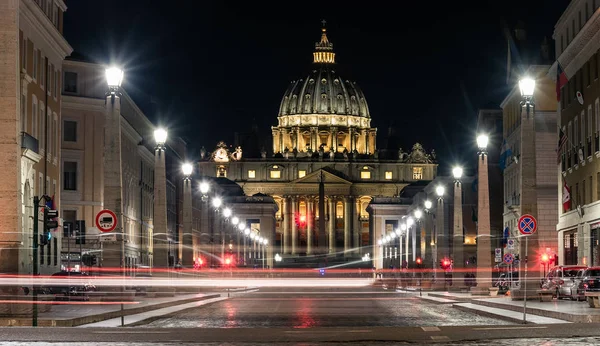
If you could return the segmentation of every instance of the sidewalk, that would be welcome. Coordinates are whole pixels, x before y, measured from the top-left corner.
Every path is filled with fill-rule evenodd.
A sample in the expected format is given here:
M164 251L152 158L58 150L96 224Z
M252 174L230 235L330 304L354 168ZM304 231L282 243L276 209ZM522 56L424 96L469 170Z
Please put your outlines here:
M521 322L523 313L523 301L514 301L508 296L486 297L476 296L472 296L468 293L452 292L428 292L426 300L446 304L452 304L453 306L462 310L493 317ZM543 302L532 300L527 300L527 323L600 323L600 309L590 308L587 302L582 302L566 300L557 300L555 299L550 302Z
M121 314L121 304L110 302L55 302L52 306L51 311L38 314L38 326L51 326L70 327L103 321L115 318L120 318ZM124 312L125 316L144 313L149 311L172 307L185 304L221 297L221 293L194 294L178 295L174 297L148 298L140 296L136 297L134 301L123 305ZM32 322L31 316L21 316L17 317L0 317L0 326L31 326Z

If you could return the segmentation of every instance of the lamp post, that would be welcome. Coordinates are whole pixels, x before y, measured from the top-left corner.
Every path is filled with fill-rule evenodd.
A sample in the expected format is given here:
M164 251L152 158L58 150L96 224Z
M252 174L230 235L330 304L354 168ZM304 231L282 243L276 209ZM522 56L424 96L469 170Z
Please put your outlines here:
M410 216L406 218L405 241L405 255L406 269L408 269L409 265L409 240L410 232L411 228L414 223L414 219Z
M212 230L209 229L209 221L208 219L209 213L207 205L208 195L210 188L210 184L205 181L201 181L198 188L200 192L201 196L200 219L200 240L198 245L200 252L205 254L209 252L208 244L202 243L202 237L204 234L204 239L208 239L212 244ZM209 269L212 267L212 252L211 254L210 259L207 265Z
M463 223L462 206L462 185L461 180L463 172L462 167L456 166L452 170L454 181L454 206L453 215L454 213L453 222L453 247L452 256L454 264L454 269L457 269L455 279L460 279L461 269L464 269L464 253L463 255L464 247Z
M108 91L106 94L106 107L104 133L104 158L103 162L104 196L104 208L111 210L116 214L118 222L114 231L117 236L117 242L104 244L103 247L101 263L104 266L112 268L119 268L121 275L125 276L125 237L123 225L122 200L123 193L122 188L122 165L121 142L121 133L120 94L119 89L123 79L123 71L115 67L106 69L106 79L108 87ZM124 325L124 307L121 303L121 324ZM122 284L121 290L125 289Z
M182 244L181 254L182 258L182 266L192 266L194 257L193 250L192 223L192 183L191 176L193 172L193 165L187 162L182 164L182 172L184 177L183 184L183 234L179 244Z
M437 269L437 262L438 258L442 258L447 250L447 238L444 234L444 224L445 220L444 207L444 201L445 187L441 184L436 186L435 191L437 197L436 218L435 246L436 251L436 258L434 264L436 267L435 274L436 272L436 281L443 276L445 277L445 273Z
M154 130L155 148L154 191L154 213L153 220L154 230L153 243L154 265L160 267L169 267L170 262L169 239L167 232L167 211L166 188L166 172L165 153L166 149L165 145L167 138L167 131L161 127Z
M421 238L424 236L422 230L422 226L421 219L424 213L420 209L416 209L413 213L414 217L416 221L415 226L413 233L413 254L412 258L416 268L418 267L416 264L417 260L423 257L424 253L421 253L422 248L421 243L425 240ZM414 277L414 272L413 275Z
M477 225L477 268L476 287L471 288L471 293L488 295L488 288L491 287L491 273L492 269L491 254L490 223L489 191L487 146L490 138L485 134L481 134L477 137L478 153L478 202Z
M529 214L536 218L538 217L537 202L536 177L536 155L535 112L535 106L533 99L536 83L534 79L526 77L519 80L519 87L522 98L521 105L521 159L519 163L521 183L521 194L520 207L521 215ZM532 235L525 236L524 250L522 241L519 246L521 256L524 251L524 274L521 286L522 290L517 290L515 298L524 298L524 310L523 321L525 322L526 297L531 296L528 291L528 287L537 287L539 283L538 279L533 279L528 283L528 276L530 273L533 278L540 278L542 274L539 266L536 261L531 261L535 264L529 274L528 253L535 253L539 249L540 233L545 230L539 230Z

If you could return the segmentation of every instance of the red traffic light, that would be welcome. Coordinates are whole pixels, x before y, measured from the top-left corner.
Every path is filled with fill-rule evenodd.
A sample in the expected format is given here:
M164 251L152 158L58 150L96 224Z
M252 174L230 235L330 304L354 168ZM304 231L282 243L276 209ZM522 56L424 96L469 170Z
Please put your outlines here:
M300 223L305 223L306 221L306 217L305 215L301 215L300 218Z
M541 262L543 263L547 263L549 262L549 258L548 254L545 253L541 255Z
M420 265L421 263L422 265L422 260L419 256L416 260L416 263Z
M226 265L230 265L231 263L231 258L226 258L225 261Z

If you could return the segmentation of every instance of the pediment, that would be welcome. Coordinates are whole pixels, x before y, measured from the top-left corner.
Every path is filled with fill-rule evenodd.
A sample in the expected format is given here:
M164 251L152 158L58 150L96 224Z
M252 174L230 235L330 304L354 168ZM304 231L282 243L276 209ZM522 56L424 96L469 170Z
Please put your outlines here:
M306 175L306 176L298 179L291 182L293 184L316 184L320 183L321 173L326 184L340 184L351 185L351 182L334 174L322 169L316 171Z

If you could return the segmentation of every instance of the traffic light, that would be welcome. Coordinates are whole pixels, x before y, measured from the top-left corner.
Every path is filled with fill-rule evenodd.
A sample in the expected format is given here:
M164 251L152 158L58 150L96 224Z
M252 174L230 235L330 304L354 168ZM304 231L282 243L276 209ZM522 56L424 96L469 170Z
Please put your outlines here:
M58 221L55 220L58 216L58 211L49 209L46 207L44 208L43 233L40 238L40 244L45 245L49 244L52 237L52 233L51 232L55 230L58 226Z
M76 244L85 244L86 238L86 231L85 220L76 220L75 227L76 240Z
M541 261L543 264L547 264L549 262L549 258L548 254L544 253L541 256Z
M448 269L451 265L451 261L449 259L445 258L444 258L440 260L440 267L443 269Z
M91 266L93 266L97 264L97 256L93 255L92 254L91 262Z
M422 263L422 259L419 257L417 257L416 260L416 264L420 266Z

